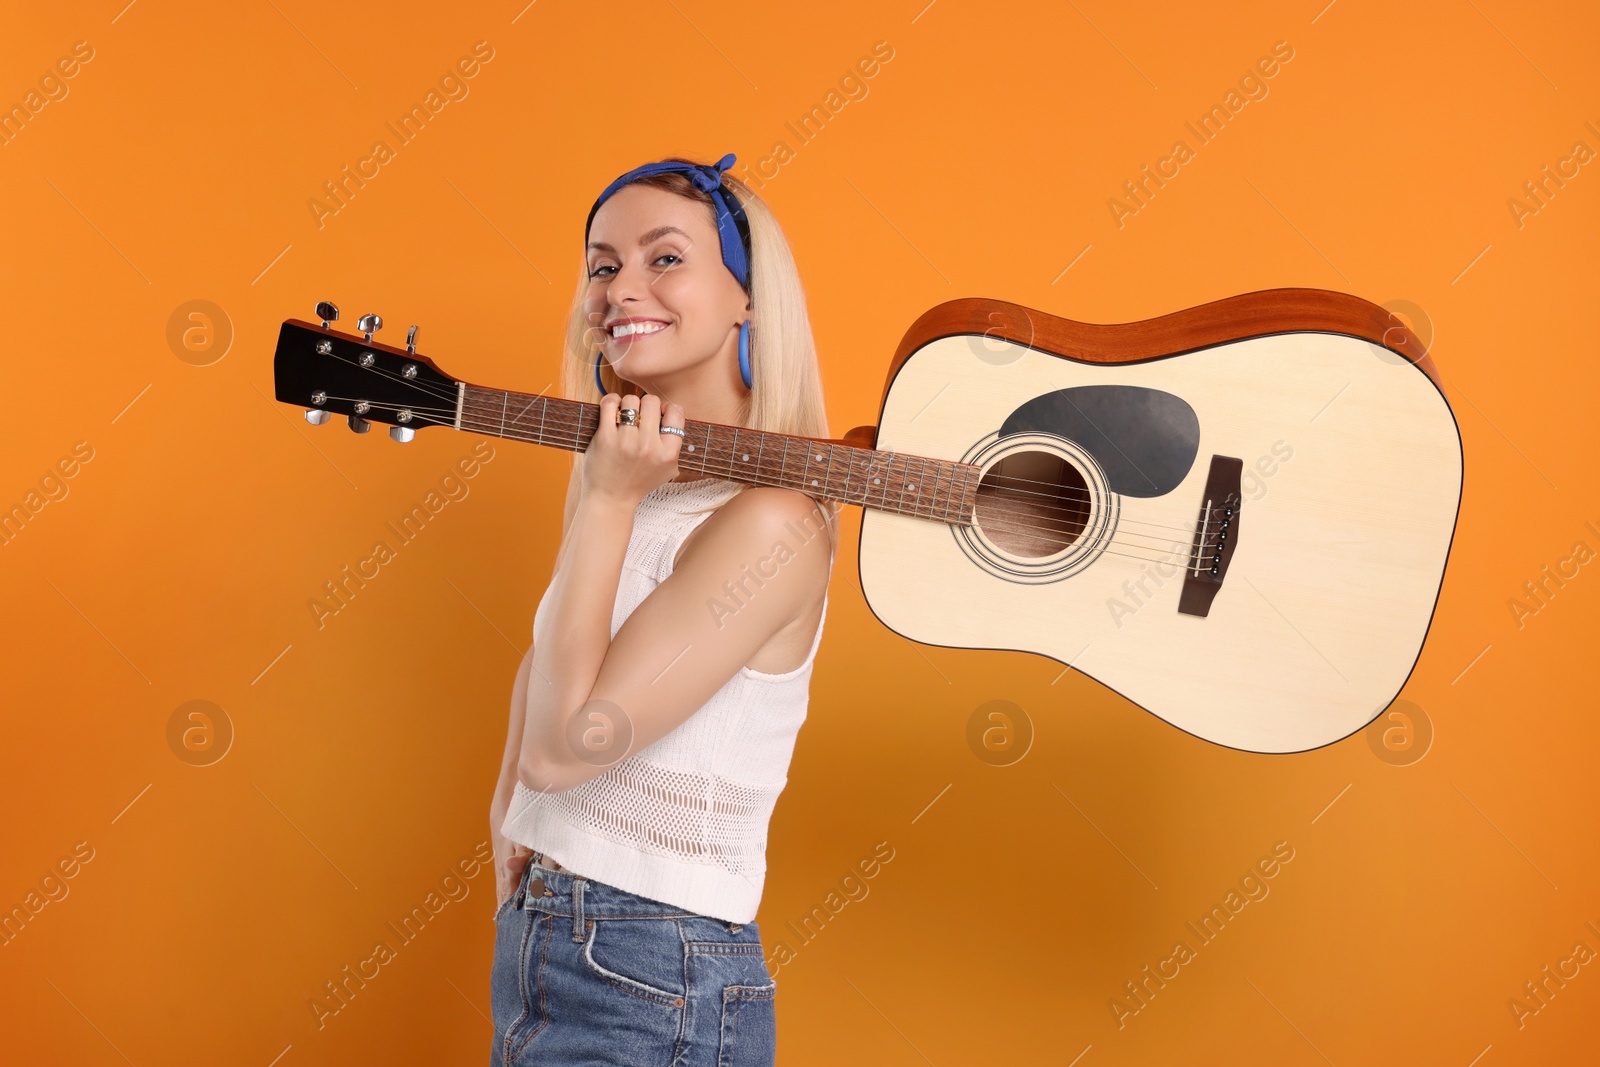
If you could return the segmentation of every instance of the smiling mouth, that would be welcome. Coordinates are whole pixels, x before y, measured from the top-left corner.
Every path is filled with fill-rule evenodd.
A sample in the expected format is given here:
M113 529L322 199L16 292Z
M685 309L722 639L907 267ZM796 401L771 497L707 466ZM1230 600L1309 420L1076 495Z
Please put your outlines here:
M619 337L608 333L608 338L613 344L627 346L643 339L655 336L671 326L670 322L660 324L652 324L654 328L649 329L639 332L632 332Z

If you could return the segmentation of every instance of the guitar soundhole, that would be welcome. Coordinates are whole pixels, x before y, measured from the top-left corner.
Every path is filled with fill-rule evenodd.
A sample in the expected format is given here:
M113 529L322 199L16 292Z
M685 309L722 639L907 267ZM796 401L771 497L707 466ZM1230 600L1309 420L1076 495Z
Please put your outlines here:
M1083 532L1089 516L1089 488L1080 470L1059 455L1041 451L1020 451L1004 456L985 471L977 490L976 521L986 538L1000 549L1018 557L1035 558L1057 554L1075 543Z

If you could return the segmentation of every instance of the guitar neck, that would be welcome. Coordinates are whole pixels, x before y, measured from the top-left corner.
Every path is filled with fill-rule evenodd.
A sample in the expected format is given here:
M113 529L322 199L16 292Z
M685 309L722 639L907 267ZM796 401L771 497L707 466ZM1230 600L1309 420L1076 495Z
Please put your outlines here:
M973 465L858 447L840 442L773 433L721 424L687 421L678 468L750 484L795 489L816 497L956 525L972 525L980 470ZM585 451L599 423L599 405L566 399L461 384L454 427L461 430L577 451Z

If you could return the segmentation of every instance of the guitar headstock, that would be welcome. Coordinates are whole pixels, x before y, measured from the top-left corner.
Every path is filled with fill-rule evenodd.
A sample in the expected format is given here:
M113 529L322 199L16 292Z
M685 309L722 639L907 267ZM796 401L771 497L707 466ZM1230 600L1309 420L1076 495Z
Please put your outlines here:
M276 400L306 408L307 421L320 426L334 414L344 414L352 431L367 432L372 421L391 425L390 436L401 443L412 439L417 428L430 425L454 426L461 383L415 352L416 325L410 328L404 350L373 341L373 334L382 327L382 318L368 314L357 321L360 336L331 329L340 314L337 306L324 301L315 307L320 323L294 319L283 322L274 358Z

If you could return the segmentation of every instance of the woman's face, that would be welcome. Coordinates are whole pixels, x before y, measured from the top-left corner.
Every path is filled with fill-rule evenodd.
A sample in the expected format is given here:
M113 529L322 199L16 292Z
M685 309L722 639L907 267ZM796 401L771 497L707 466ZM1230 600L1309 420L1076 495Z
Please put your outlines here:
M656 392L669 393L709 373L738 381L737 346L739 324L747 318L748 296L722 260L719 239L709 206L654 187L632 183L605 201L594 217L586 250L589 278L585 309L589 326L602 334L601 349L615 372ZM617 337L615 328L625 322L641 323L645 331Z

